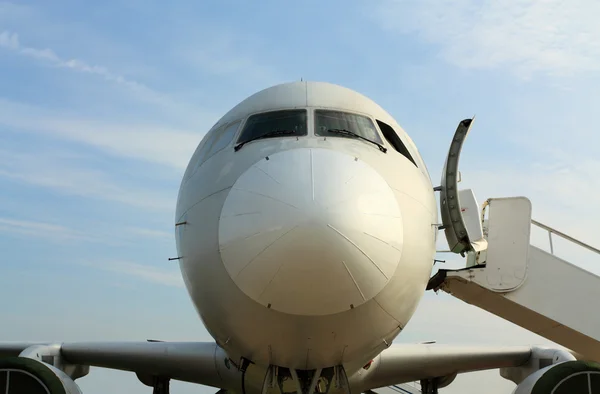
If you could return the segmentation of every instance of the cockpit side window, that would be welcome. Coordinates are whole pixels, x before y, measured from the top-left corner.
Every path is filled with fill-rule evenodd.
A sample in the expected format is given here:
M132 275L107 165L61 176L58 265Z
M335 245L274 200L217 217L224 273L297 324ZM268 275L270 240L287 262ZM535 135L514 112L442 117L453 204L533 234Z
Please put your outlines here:
M236 134L241 122L237 121L229 124L225 129L215 135L213 143L206 155L207 158L218 152L227 146L232 141Z
M315 135L319 136L336 137L357 138L347 134L335 133L333 130L337 130L348 131L359 135L372 141L382 144L381 138L374 124L371 119L365 116L357 114L332 110L315 110Z
M216 129L213 125L213 128L207 132L200 142L189 161L188 166L185 172L183 178L186 182L193 174L204 160L205 153L212 143L213 138L212 137L217 130L222 128L223 126Z
M394 149L400 153L413 163L414 165L418 167L415 161L404 144L395 131L391 126L379 120L376 120L379 127L382 133L386 139L394 148Z
M237 141L238 144L259 138L272 138L267 134L271 133L273 138L277 137L298 136L303 136L307 135L307 109L294 109L292 110L282 110L256 114L249 117Z
M192 157L184 175L184 180L186 180L207 160L215 154L227 147L235 137L241 123L242 121L238 120L228 124L224 124L217 128L210 130L202 140Z

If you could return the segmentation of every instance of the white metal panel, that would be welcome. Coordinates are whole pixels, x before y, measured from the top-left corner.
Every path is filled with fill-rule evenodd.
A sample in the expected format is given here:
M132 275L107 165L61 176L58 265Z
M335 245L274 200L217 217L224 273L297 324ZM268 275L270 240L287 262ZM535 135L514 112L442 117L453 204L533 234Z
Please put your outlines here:
M489 216L488 243L485 276L485 282L480 282L495 291L507 291L516 289L524 282L527 272L527 262L528 258L531 223L531 203L526 197L515 197L513 198L501 198L489 200L490 207Z
M517 290L506 295L507 298L574 330L580 333L600 340L600 316L594 313L585 313L585 309L592 303L600 299L600 277L557 257L534 246L530 246L530 255L528 267L528 276L526 284Z
M483 250L487 247L487 242L484 238L480 212L480 208L473 190L470 189L459 190L459 198L462 216L472 247L476 252Z

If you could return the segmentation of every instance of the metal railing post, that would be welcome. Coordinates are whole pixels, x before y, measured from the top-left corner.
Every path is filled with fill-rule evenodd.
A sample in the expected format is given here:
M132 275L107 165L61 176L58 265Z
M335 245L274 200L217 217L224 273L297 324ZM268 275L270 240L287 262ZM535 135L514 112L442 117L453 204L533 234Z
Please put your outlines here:
M553 249L552 234L556 234L562 238L572 242L591 251L595 253L600 254L600 249L594 247L590 245L580 241L574 238L555 229L534 220L531 220L532 224L533 224L547 231L548 231L549 235L550 245L552 253L553 255Z

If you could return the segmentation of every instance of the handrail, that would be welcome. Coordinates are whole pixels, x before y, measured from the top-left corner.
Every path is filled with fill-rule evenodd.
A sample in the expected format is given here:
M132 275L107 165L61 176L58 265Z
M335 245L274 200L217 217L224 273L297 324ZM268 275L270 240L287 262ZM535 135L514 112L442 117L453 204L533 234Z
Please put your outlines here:
M532 219L531 222L535 225L547 231L548 231L550 244L551 253L554 254L552 239L552 234L555 234L565 239L585 248L600 255L600 250L592 246L580 241L557 230Z

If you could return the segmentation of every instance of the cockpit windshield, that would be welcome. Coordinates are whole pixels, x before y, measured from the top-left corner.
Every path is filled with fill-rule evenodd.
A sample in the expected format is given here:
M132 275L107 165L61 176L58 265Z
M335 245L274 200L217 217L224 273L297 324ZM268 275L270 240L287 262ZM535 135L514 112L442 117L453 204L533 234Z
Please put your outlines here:
M249 117L237 142L239 146L251 141L264 138L268 138L292 136L303 136L307 135L307 109L295 109L293 110L284 110L267 112L253 115Z
M365 116L352 113L330 110L315 110L315 135L322 136L356 138L352 133L382 146L383 143L372 120ZM340 131L348 131L345 133L335 132Z

